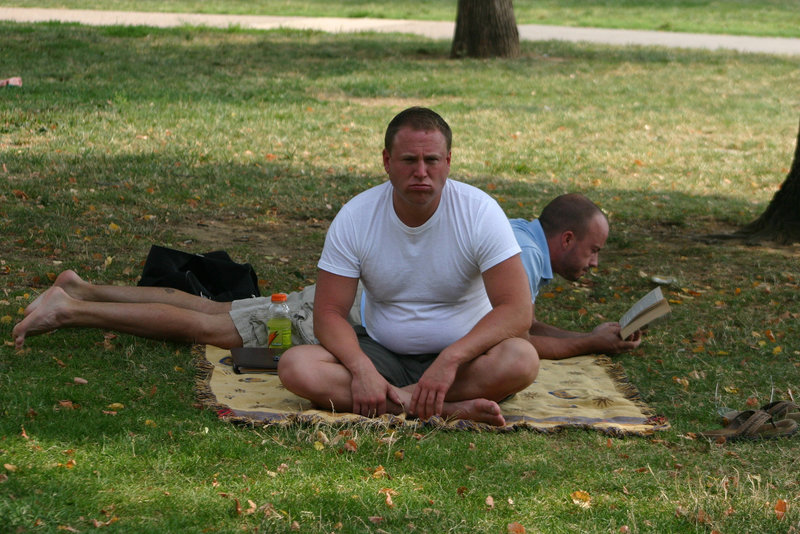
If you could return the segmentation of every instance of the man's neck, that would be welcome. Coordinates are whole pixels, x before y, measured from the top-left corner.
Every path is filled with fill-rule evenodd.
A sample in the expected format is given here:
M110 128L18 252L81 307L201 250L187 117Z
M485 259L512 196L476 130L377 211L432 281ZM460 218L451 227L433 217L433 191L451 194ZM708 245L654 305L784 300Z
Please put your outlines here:
M435 213L441 200L441 196L430 203L422 205L410 204L399 199L397 195L393 195L393 208L400 221L407 226L412 228L421 226L427 222Z

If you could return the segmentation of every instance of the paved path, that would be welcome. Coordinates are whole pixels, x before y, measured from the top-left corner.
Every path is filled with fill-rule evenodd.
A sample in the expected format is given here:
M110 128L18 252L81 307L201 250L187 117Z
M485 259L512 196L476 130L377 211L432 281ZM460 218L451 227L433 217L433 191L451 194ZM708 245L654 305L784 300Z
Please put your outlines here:
M356 32L365 31L411 33L435 39L452 39L454 32L454 22L447 22L352 18L314 18L306 17L157 13L87 10L71 10L0 7L0 20L27 22L63 21L92 25L143 25L159 27L190 25L226 28L232 26L250 29L272 29L283 28L319 30L329 32ZM800 39L738 36L631 30L622 30L535 25L519 25L520 37L524 40L561 40L575 42L589 42L619 45L663 46L680 48L725 49L745 52L800 56Z

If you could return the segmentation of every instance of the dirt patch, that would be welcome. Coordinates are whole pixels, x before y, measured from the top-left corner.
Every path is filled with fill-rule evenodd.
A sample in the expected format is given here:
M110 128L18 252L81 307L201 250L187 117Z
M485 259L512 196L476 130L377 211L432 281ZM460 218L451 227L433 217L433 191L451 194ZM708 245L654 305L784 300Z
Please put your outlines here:
M254 223L250 220L228 219L211 219L206 218L199 220L184 220L173 228L185 248L197 252L206 252L214 250L227 250L235 260L253 264L259 273L268 265L280 264L291 265L294 270L299 270L306 276L312 276L315 271L328 225L328 221L278 221L266 223Z

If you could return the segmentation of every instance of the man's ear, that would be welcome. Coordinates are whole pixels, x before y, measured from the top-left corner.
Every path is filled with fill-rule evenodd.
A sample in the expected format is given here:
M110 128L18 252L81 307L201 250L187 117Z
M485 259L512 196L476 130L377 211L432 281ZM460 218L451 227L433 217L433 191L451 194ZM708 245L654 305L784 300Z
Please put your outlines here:
M389 165L390 155L389 151L385 148L384 148L382 153L382 157L385 170L388 174L389 170Z
M569 248L575 241L576 237L573 231L568 230L561 233L561 245L563 249Z

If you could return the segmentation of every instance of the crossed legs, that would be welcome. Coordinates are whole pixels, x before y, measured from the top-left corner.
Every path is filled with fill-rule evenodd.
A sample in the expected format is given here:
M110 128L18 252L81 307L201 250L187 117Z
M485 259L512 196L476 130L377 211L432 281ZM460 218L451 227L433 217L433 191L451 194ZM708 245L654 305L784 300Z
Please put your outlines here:
M36 298L25 310L23 320L13 328L13 337L17 348L22 347L26 337L45 333L62 327L84 327L109 329L146 338L214 344L223 348L242 346L242 341L229 315L231 304L213 301L170 288L95 285L85 281L74 271L69 270L61 273L50 288Z
M539 364L538 356L530 343L520 338L507 339L459 369L454 383L446 397L442 417L472 420L498 426L506 424L497 402L525 388L533 382L538 372ZM281 358L279 365L279 376L285 387L299 396L308 399L321 409L332 409L344 412L352 411L351 381L352 376L346 367L320 345L306 345L295 347ZM401 406L387 401L387 412L395 414L403 413L410 403L415 384L401 388L395 388L402 402Z

